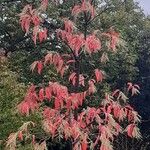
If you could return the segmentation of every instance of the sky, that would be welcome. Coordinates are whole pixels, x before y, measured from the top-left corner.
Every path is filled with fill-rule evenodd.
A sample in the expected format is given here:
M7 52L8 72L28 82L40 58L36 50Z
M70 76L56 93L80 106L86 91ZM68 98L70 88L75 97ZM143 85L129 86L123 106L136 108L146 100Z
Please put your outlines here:
M150 0L135 0L140 3L139 4L144 11L144 12L146 15L150 14Z

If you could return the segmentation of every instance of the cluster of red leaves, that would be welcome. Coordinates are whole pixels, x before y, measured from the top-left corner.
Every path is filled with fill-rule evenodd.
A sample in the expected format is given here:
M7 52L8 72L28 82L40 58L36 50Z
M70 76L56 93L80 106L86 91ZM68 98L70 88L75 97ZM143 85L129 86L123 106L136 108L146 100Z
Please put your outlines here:
M95 83L98 82L102 82L102 81L104 77L102 71L98 69L95 69L95 76L96 80L92 79L88 81L88 88L85 92L77 93L68 93L67 87L62 86L59 84L57 82L52 84L51 81L48 87L42 88L39 90L39 94L36 94L35 88L37 88L33 85L30 87L24 100L18 107L20 111L22 114L26 114L28 115L30 110L33 111L36 109L34 108L38 108L38 102L43 102L44 99L48 99L50 102L52 95L55 96L55 102L54 100L55 108L56 109L66 108L69 110L71 107L73 110L79 108L77 107L82 106L83 100L84 100L86 96L90 95L96 92L96 88ZM62 58L59 54L55 53L48 53L45 57L44 61L35 61L31 66L31 70L33 71L37 66L37 71L40 75L43 68L43 65L49 64L53 64L55 67L57 71L57 73L60 73L63 77L64 72L64 68L66 68L66 66ZM73 72L69 77L69 82L70 80L75 87L77 77L75 72ZM83 75L81 73L79 76L79 85L85 86L85 80ZM63 105L66 104L66 106Z
M79 5L75 5L72 10L72 14L73 16L77 16L79 14L83 12L84 13L85 11L85 13L89 12L91 14L91 18L94 18L95 14L95 10L93 5L91 4L91 0L82 0L82 3Z
M56 82L52 83L53 82L49 82L49 86L42 88L41 88L38 93L35 89L37 88L33 85L31 86L28 91L23 102L18 105L18 106L20 113L27 115L29 114L30 110L33 111L38 108L39 104L45 100L51 101L52 98L54 101L54 109L58 110L62 109L66 109L67 111L67 112L71 110L78 109L80 105L81 107L83 103L83 101L85 98L87 96L92 93L90 87L91 89L91 84L89 87L87 91L79 93L69 93L67 87L63 86Z
M47 39L47 29L46 28L42 29L39 29L39 26L35 26L33 30L33 37L32 38L34 42L35 45L38 38L41 43L42 41Z
M79 55L81 50L84 49L84 51L91 55L91 53L95 53L101 50L101 43L100 39L97 38L95 34L88 35L85 40L83 33L75 34L74 33L74 23L72 21L65 19L64 24L64 30L58 29L57 32L57 36L63 40L74 52L77 57ZM110 46L108 47L114 51L116 50L116 46L118 42L119 37L119 33L116 32L112 30L111 29L109 33L102 33L102 35L108 37L110 41ZM106 62L108 59L108 57L106 53L103 53L101 60L102 62Z
M33 30L32 28L33 34L32 39L33 39L35 46L36 44L36 42L38 38L41 43L42 41L47 39L47 29L40 26L40 25L43 21L41 17L40 18L40 13L44 11L46 11L46 10L48 6L48 0L41 0L41 3L39 8L37 9L33 9L31 5L26 5L23 9L21 13L19 14L20 18L20 23L23 30L27 35L29 32L29 30L31 26L33 26ZM60 4L60 0L54 0L53 2L56 4Z
M87 37L85 43L85 47L86 51L90 54L96 52L98 52L96 51L101 49L101 43L99 39L94 35L90 35L88 36Z
M51 101L52 99L54 102L54 109L48 107L44 108L43 115L44 118L43 125L44 130L48 133L54 138L58 136L64 136L66 140L72 138L73 138L74 150L84 149L86 150L87 148L89 136L92 130L96 128L99 132L98 136L92 144L93 148L101 141L101 145L100 150L106 149L111 150L112 148L111 142L114 140L114 137L123 132L126 131L129 137L133 137L140 138L141 136L139 130L136 125L140 121L140 117L137 112L133 110L133 109L130 105L126 105L122 106L119 101L125 97L116 97L117 91L114 92L110 95L107 94L102 104L97 108L92 107L88 107L80 113L78 114L78 118L75 120L72 110L76 109L80 106L82 106L83 102L90 93L87 91L80 93L69 93L67 87L63 86L56 82L49 82L49 86L40 89L38 94L35 90L35 86L32 85L29 89L26 96L24 100L18 107L21 113L28 115L30 110L33 111L38 108L39 104L45 100ZM128 118L129 125L124 129L119 124ZM98 126L93 126L94 121ZM103 113L104 118L100 118ZM64 113L61 112L63 109ZM21 140L21 135L20 138Z
M29 115L31 109L32 112L33 111L38 108L38 99L35 89L36 87L33 85L31 85L27 92L27 93L24 99L18 106L18 110L23 114Z
M74 51L76 56L80 55L79 54L79 53L84 46L86 52L90 54L94 52L96 52L101 49L101 43L99 39L95 37L97 36L93 35L89 35L86 39L85 41L83 34L75 34L68 32L64 30L58 30L57 33L58 31L58 36L66 42L70 48Z
M88 95L95 93L96 91L95 83L98 82L96 83L102 82L102 81L104 78L104 74L101 70L97 69L96 68L94 72L95 76L95 79L92 79L88 81L88 85L89 87L87 91L86 92L90 94ZM77 75L74 71L73 73L71 73L69 77L69 81L71 82L73 86L76 86L77 81L78 83L77 79ZM83 86L84 88L85 86L85 79L84 75L80 74L79 77L79 85Z
M46 28L42 28L40 25L42 21L42 19L39 15L39 10L46 10L48 4L48 0L42 0L41 5L38 10L38 12L35 8L34 10L31 5L26 5L20 14L19 13L20 19L20 23L22 28L26 33L27 35L29 32L29 30L32 25L33 25L33 37L32 37L35 44L36 44L36 41L38 38L41 43L42 41L47 39L47 30Z
M31 65L31 69L33 73L33 71L36 67L38 72L40 75L44 65L54 65L54 66L56 69L57 73L58 73L62 74L60 75L63 76L65 71L67 68L67 64L68 62L65 63L62 57L57 53L49 53L45 56L44 61L40 60L41 61L34 61Z
M84 44L84 40L85 42L83 34L74 34L72 33L73 29L72 31L73 27L72 24L71 24L66 21L65 22L65 30L60 30L62 29L57 30L57 34L59 38L60 37L63 41L65 41L68 46L74 51L76 56L80 55L79 54L79 52Z
M33 26L38 26L40 23L41 22L36 10L31 8L33 7L29 5L26 5L22 11L22 13L20 13L20 21L22 29L27 33L29 32L30 24L32 23L35 25Z

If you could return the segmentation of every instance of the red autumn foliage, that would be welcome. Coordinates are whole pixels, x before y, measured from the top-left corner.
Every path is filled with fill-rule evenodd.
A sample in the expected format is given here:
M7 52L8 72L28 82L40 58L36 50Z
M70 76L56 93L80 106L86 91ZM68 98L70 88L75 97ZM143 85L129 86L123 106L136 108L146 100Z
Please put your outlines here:
M72 10L72 15L75 16L80 15L78 14L83 12L84 13L85 12L86 13L90 12L91 16L91 18L94 18L95 14L95 10L93 5L92 5L90 0L89 1L83 0L81 1L83 2L79 5L75 5Z
M98 82L102 82L102 81L104 78L103 72L101 70L97 69L95 69L95 73L96 81Z
M27 34L29 33L29 29L30 29L32 25L33 27L33 35L32 39L33 39L35 46L36 44L36 42L39 34L39 41L42 42L42 41L47 39L47 29L42 27L40 24L41 24L43 20L42 19L39 15L39 14L38 10L41 10L42 8L42 11L46 10L48 4L48 0L43 0L41 1L41 5L37 11L36 9L33 9L31 5L26 5L20 14L19 13L20 19L20 23L22 28L25 32Z
M95 37L97 36L94 35L89 35L86 39L85 43L85 47L86 51L90 54L96 52L101 49L101 43L99 39Z
M58 82L53 82L51 81L47 84L39 87L31 85L23 101L18 106L20 113L24 115L28 115L32 112L37 111L42 107L41 111L43 116L42 126L47 135L53 139L57 137L72 141L73 149L76 150L87 150L90 146L92 150L98 145L100 145L100 150L112 150L113 146L112 145L114 138L125 131L129 137L133 137L140 138L141 136L136 124L140 121L140 117L136 111L128 104L128 98L122 91L118 89L111 93L106 93L103 101L96 107L91 107L87 106L89 96L94 102L95 98L94 95L97 91L97 85L103 83L104 75L100 68L94 68L92 73L88 76L83 73L80 67L82 65L81 54L87 56L87 52L92 57L92 53L99 53L102 47L101 40L93 34L84 34L74 31L74 23L66 18L64 20L64 30L62 29L57 30L57 38L66 45L71 50L62 54L52 51L47 54L42 60L36 61L31 65L31 71L37 69L38 74L40 74L46 65L52 65L61 76L68 79L66 86L65 86ZM35 45L38 34L40 42L47 39L47 29L39 30L41 21L36 10L32 9L28 4L23 10L20 16L21 25L23 29L28 34L31 23L33 26L33 38ZM87 14L91 15L89 19L94 19L95 13L94 7L91 0L82 0L80 4L74 6L72 13L75 17L81 13L81 15ZM116 51L119 34L113 30L110 31L101 35L108 37L110 41L110 48L114 51ZM140 87L129 82L127 91L131 91L132 95L137 94ZM48 5L48 0L42 0L40 8L45 11ZM124 128L121 126L123 121L128 121L129 124ZM53 103L49 106L43 106L45 101ZM33 134L32 141L33 145L35 145L35 137ZM106 54L103 56L102 61L108 59ZM22 139L22 134L19 134L19 139ZM67 83L71 81L71 85ZM59 1L56 2L58 5ZM94 76L95 79L91 78ZM45 143L43 143L44 147Z
M42 42L42 41L47 39L47 29L45 28L41 31L39 31L39 41Z
M22 131L19 131L18 136L19 140L22 141L23 140L23 136Z

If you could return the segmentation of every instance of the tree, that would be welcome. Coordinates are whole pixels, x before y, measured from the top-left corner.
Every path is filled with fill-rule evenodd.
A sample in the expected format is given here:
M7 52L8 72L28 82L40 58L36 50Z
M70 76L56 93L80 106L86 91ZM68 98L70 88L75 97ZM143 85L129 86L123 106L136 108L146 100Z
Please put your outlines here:
M138 79L137 79L140 84L140 85L142 88L141 93L139 98L138 96L138 102L135 101L135 104L144 121L143 120L142 126L143 132L143 136L145 133L145 136L149 135L149 132L146 131L149 131L149 113L150 115L149 102L150 96L149 92L150 88L148 82L149 84L150 78L150 71L149 67L150 63L150 46L149 41L150 37L149 26L147 26L147 30L145 27L145 31L141 32L141 34L139 36L139 43L138 48L139 58L137 62L137 65L139 69L139 72ZM147 24L149 24L149 20L147 20ZM139 105L140 104L142 105Z
M28 90L24 100L17 106L20 113L28 116L31 112L38 111L42 113L43 117L42 126L45 132L48 136L48 138L57 139L64 139L70 141L70 149L79 150L85 150L88 148L92 149L111 150L113 149L112 143L114 138L120 134L126 131L129 137L142 138L137 125L140 121L140 117L136 111L129 105L127 96L123 92L122 90L117 89L113 92L104 93L102 97L99 93L101 83L106 77L105 72L100 68L102 63L105 63L108 59L108 53L117 51L119 40L119 33L112 27L105 31L95 30L91 32L88 28L90 21L94 21L96 12L95 0L82 0L75 4L72 9L72 21L67 18L61 18L65 25L60 29L56 29L56 35L59 43L57 43L56 47L58 51L51 50L43 59L33 62L31 66L32 71L37 70L38 74L41 75L44 67L48 65L55 68L56 72L64 79L58 81L54 80L47 83L43 81L40 85L36 85L32 84ZM41 42L47 39L47 29L42 26L42 19L41 15L46 11L48 4L48 0L42 0L40 7L36 10L30 5L25 6L20 16L21 27L27 33L32 32L32 38L36 46L38 40ZM7 142L7 146L15 150L17 138L21 141L25 138L32 138L33 147L36 149L47 149L46 144L47 136L43 138L42 143L38 143L35 139L35 136L30 134L28 130L28 125L34 126L34 122L28 122L23 124L19 131L10 135ZM128 82L126 92L131 96L139 93L139 86ZM90 105L91 101L97 101L98 105L94 107ZM63 51L59 47L63 47L67 50ZM59 5L58 0L56 5Z

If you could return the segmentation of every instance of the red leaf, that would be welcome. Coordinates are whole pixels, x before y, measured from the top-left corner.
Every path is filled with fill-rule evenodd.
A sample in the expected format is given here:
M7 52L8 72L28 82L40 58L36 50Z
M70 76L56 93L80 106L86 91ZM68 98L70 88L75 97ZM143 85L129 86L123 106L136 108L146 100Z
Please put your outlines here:
M128 87L127 91L130 91L131 89L131 94L132 96L141 92L139 92L140 87L136 84L133 85L130 81L128 84L127 82Z
M42 102L44 99L44 89L42 89L44 88L40 89L39 94L39 100Z
M40 43L45 39L44 35L45 36L43 31L39 31L39 39Z
M112 111L112 106L110 104L107 108L107 113L109 113L109 115Z
M23 136L22 131L19 131L18 136L19 140L22 141L23 140Z
M52 93L52 89L50 87L46 87L45 90L45 96L50 102L52 94L50 93Z
M113 105L113 110L114 116L115 118L119 118L120 115L123 115L121 114L120 113L121 109L119 105L115 105L114 107Z
M80 5L75 5L73 9L72 10L72 15L75 16L73 15L78 15L82 10Z
M27 115L29 115L30 107L28 102L22 101L24 102L21 102L18 106L18 108L21 114L29 116Z
M116 46L118 42L119 38L119 33L114 31L112 27L111 27L109 32L107 33L105 33L101 34L109 38L110 38L111 42L110 40L110 47L114 52L116 50Z
M87 143L83 141L81 144L81 146L82 150L87 150Z
M83 86L85 86L85 82L84 81L85 79L83 75L81 73L79 76L79 84Z
M67 68L68 67L63 67L62 69L61 67L60 74L62 78L64 74L64 73Z
M55 105L55 109L58 110L60 107L60 100L57 98L55 98L54 105Z
M138 89L140 89L140 86L136 84L134 84L134 87Z
M76 56L80 55L79 54L79 52L81 48L84 44L84 39L83 34L77 35L78 34L74 35L71 35L67 36L67 40L69 45L73 51L74 51Z
M32 17L33 24L36 26L38 26L40 24L40 20L38 16L34 15Z
M70 33L73 31L74 23L71 21L67 19L64 20L65 27L65 31L69 32Z
M54 54L53 57L53 63L56 67L58 63L61 58L60 58L59 54Z
M31 23L31 19L29 15L27 15L23 17L21 23L22 29L25 30L26 33L29 33L30 23Z
M69 82L70 80L75 87L76 79L76 73L74 71L69 77Z
M56 67L57 73L61 71L60 70L62 69L64 63L62 59L60 59L59 58L58 63Z
M32 6L28 5L26 5L22 11L23 12L19 14L20 18L20 21L22 29L23 30L27 33L29 32L30 25L31 21L31 15L27 13L32 11Z
M50 63L51 64L53 60L53 56L52 53L48 53L45 57L44 65L45 64Z
M91 5L90 1L82 0L82 4L80 5L75 5L73 9L72 10L72 14L73 16L77 16L79 13L84 12L89 12L91 16L91 18L94 18L95 14L95 10L93 5Z
M102 71L98 69L95 69L95 73L96 81L98 82L102 82L103 78L104 78L103 75Z
M41 4L42 10L46 10L46 9L48 6L48 0L41 0Z
M119 95L120 90L118 89L116 89L112 94L113 97Z
M119 33L118 33L114 31L113 31L109 34L111 34L111 40L110 49L111 47L113 51L115 51L117 43L119 39Z
M36 44L37 36L39 31L39 27L37 26L36 25L33 29L33 35L32 39L33 39L35 46Z
M38 72L40 75L43 68L43 64L42 61L38 61L37 68L38 68Z
M129 124L131 125L128 125L126 129L127 131L128 136L132 138L133 136L133 130L135 126L134 124Z
M94 52L96 52L101 49L101 43L99 39L94 35L89 35L86 39L85 43L85 47L86 51L90 54Z

